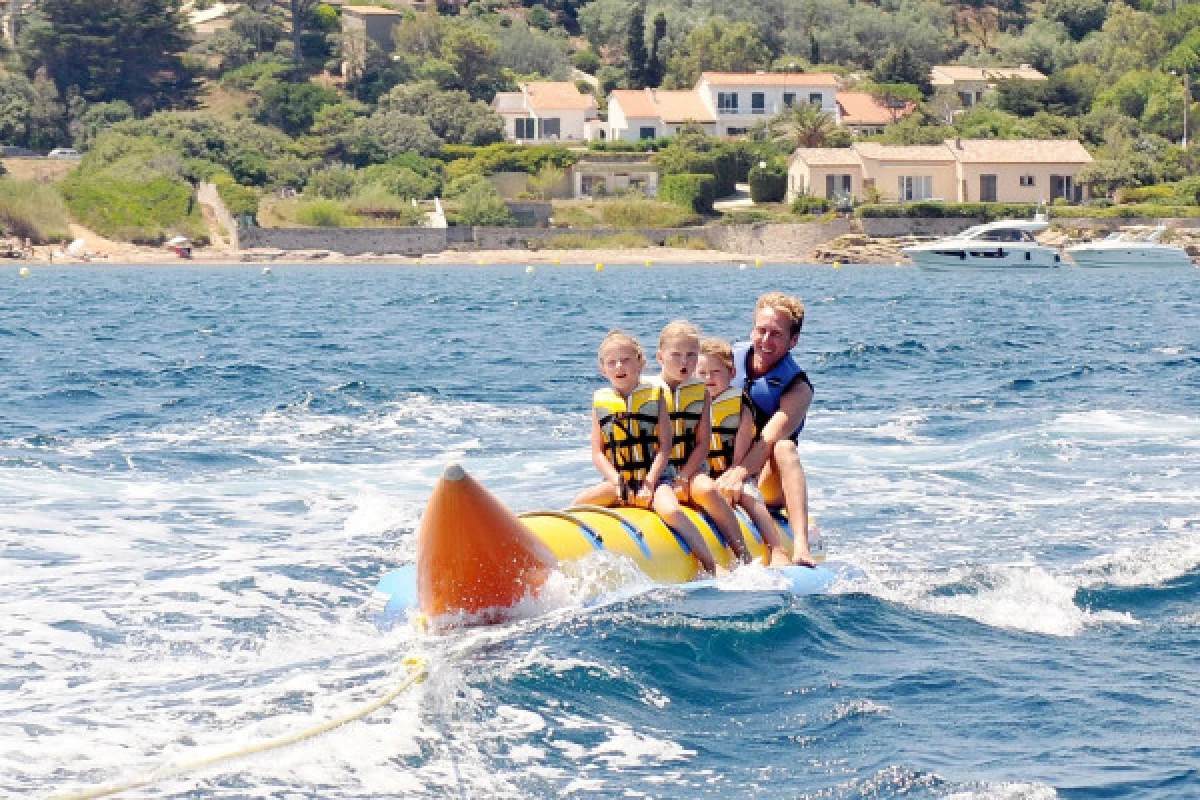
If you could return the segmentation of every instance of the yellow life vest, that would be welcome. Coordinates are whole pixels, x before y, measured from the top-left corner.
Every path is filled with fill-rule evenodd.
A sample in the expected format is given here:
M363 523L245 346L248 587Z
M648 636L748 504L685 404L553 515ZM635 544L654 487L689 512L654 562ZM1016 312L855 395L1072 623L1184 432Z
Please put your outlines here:
M714 398L711 409L712 431L708 464L712 477L718 477L733 465L735 441L741 418L743 402L743 390L731 386Z
M696 430L701 420L707 395L707 388L703 381L696 379L686 380L673 390L659 377L659 381L663 389L672 426L672 447L669 463L676 468L682 468L696 447Z
M644 481L657 451L657 427L660 403L663 396L663 388L655 382L641 381L627 399L610 387L595 391L593 398L593 408L604 438L604 451L607 458L627 484L636 485Z

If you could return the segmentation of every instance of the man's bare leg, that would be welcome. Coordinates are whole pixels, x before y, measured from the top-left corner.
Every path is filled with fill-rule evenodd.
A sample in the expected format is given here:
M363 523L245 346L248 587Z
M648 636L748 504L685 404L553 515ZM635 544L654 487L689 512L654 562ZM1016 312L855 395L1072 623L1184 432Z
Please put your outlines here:
M808 524L808 502L806 476L795 443L789 440L776 443L771 457L760 474L759 487L768 506L784 505L787 510L793 538L793 549L792 556L794 563L810 566L815 566L809 547L807 534Z

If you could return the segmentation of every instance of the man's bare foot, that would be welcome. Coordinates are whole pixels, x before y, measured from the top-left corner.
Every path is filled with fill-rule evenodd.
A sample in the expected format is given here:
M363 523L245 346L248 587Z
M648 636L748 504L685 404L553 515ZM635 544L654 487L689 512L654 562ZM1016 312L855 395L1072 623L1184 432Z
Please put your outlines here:
M795 565L810 567L816 567L816 563L809 551L798 551L793 555L792 562Z

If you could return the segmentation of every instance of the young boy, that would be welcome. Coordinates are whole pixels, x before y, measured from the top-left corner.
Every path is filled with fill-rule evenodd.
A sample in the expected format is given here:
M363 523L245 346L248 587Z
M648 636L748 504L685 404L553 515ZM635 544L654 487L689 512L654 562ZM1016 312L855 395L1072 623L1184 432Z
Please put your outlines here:
M610 382L610 387L596 391L593 398L593 421L591 435L592 459L606 481L582 492L575 500L576 505L633 505L654 510L687 544L706 572L712 574L722 573L701 534L684 513L672 488L673 476L668 463L672 442L672 431L663 388L659 383L640 380L646 362L642 348L635 338L619 331L611 331L599 347L600 373Z
M694 324L684 321L674 321L665 326L660 335L656 357L662 369L659 379L663 387L672 427L673 439L669 463L674 470L676 495L680 501L698 506L714 521L722 536L743 564L751 560L736 516L708 473L707 466L711 436L710 398L704 382L695 376L700 352L700 331Z
M704 382L711 399L711 443L708 459L709 472L713 479L717 478L745 455L754 436L754 424L752 414L742 413L743 391L730 385L735 375L733 349L728 342L714 338L705 338L701 341L697 375ZM756 486L746 485L737 504L748 514L762 537L767 548L766 563L770 566L788 566L793 562L783 547L780 533L772 516Z

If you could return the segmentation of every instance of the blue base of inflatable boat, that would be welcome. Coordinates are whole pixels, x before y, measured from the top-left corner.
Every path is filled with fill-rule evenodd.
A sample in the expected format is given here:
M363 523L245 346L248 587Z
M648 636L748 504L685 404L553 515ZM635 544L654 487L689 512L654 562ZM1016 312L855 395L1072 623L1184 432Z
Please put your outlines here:
M416 583L416 564L407 564L385 574L374 588L370 609L375 622L382 627L390 627L418 606ZM866 573L855 565L845 562L827 561L816 567L793 566L770 568L787 579L787 585L782 589L795 597L828 593L836 584L866 578ZM718 581L710 578L679 584L678 588L690 590L718 586Z

